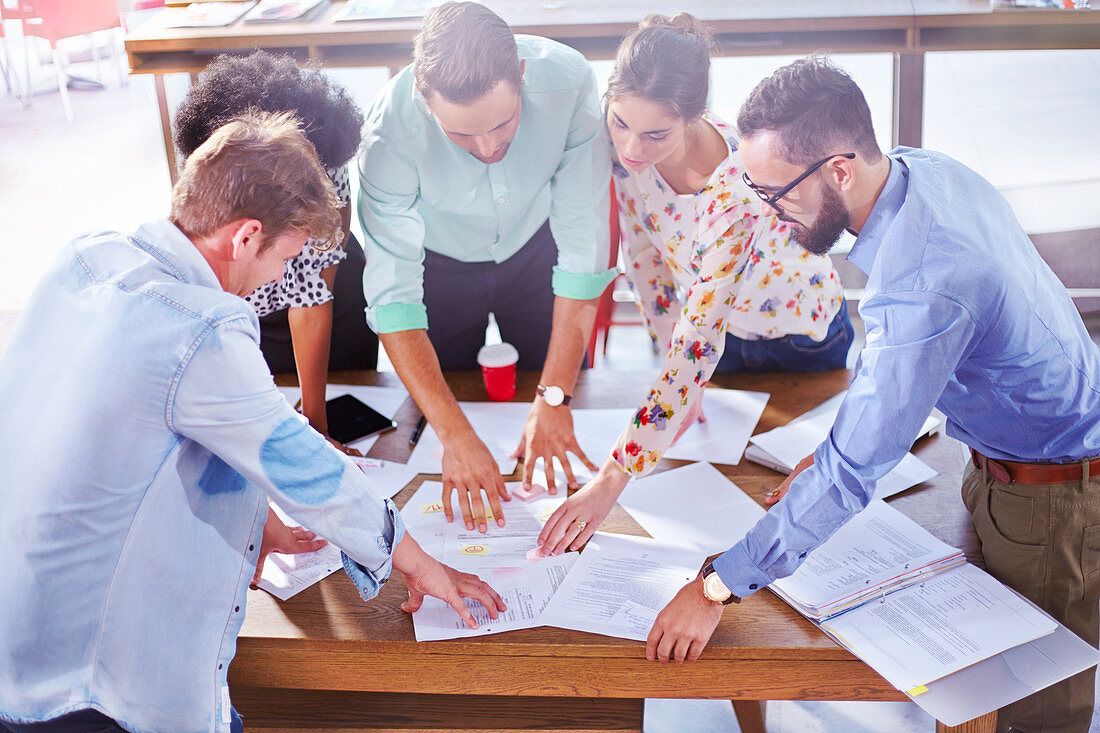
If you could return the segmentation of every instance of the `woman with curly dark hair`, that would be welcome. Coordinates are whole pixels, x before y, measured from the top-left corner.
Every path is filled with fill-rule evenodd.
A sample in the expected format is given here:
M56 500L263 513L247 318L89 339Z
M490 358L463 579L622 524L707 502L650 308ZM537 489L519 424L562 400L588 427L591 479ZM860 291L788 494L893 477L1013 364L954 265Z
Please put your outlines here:
M302 395L302 413L317 431L328 437L325 391L328 369L375 369L379 340L366 324L362 279L365 255L350 230L350 191L348 164L359 148L363 115L346 90L332 82L319 68L300 68L292 57L257 51L245 57L221 55L209 64L176 111L173 138L182 158L189 156L219 127L250 109L268 112L294 112L344 204L341 210L343 235L340 246L309 241L300 255L287 263L283 278L260 287L245 298L260 315L262 352L273 374L297 369ZM301 527L288 528L270 509L253 583L257 583L268 552L300 553L318 549L326 543ZM329 438L341 450L349 449Z
M175 113L174 141L183 158L189 155L223 124L251 108L267 112L293 112L300 120L304 131L332 179L343 202L344 247L306 246L301 255L288 263L283 278L259 288L246 298L261 318L261 348L274 374L297 369L302 392L302 411L313 427L326 436L325 386L329 369L374 369L377 361L377 336L366 326L361 282L364 259L360 245L350 233L350 189L347 163L358 151L364 117L347 91L330 80L319 68L300 68L292 57L257 51L245 57L222 55L210 62Z

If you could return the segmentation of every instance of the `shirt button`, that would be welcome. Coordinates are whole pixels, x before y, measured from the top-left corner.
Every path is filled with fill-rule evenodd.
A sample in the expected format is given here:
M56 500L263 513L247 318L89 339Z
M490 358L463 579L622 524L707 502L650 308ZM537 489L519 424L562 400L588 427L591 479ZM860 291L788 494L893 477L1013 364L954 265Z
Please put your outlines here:
M758 587L758 585L756 584L750 584L749 589L752 590L756 590Z
M504 203L504 199L503 197L499 197L497 200L498 205L499 204L503 204Z
M808 553L804 552L800 554L799 557L801 559L805 558L807 554Z
M250 552L254 550L254 544L250 544L248 549L249 549Z
M239 606L235 606L234 611L235 613L240 611Z
M223 667L223 664L220 663L218 666L218 668L220 671Z

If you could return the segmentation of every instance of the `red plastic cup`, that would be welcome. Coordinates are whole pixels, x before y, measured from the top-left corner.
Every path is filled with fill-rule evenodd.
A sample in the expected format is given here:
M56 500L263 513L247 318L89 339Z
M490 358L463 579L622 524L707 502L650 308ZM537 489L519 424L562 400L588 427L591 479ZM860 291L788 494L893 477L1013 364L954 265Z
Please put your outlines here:
M512 344L505 343L483 346L478 353L477 360L482 369L483 378L487 394L490 400L499 401L506 401L512 399L516 392L516 366L518 359L518 352Z

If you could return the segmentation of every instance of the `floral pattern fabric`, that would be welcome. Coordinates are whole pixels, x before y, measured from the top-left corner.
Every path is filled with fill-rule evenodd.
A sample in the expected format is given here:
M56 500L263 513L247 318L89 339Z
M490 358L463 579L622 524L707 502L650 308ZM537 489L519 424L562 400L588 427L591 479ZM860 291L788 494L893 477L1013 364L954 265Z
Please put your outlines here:
M733 128L708 113L704 117L727 141L729 152L701 192L683 195L675 192L653 166L635 175L614 165L625 269L652 337L666 355L661 375L612 450L612 459L628 474L639 477L651 471L674 440L688 412L710 378L724 350L726 332L747 340L780 338L789 335L808 335L817 340L824 339L832 320L843 303L843 290L829 257L811 255L789 240L789 228L773 216L760 216L760 202L744 183L738 144Z

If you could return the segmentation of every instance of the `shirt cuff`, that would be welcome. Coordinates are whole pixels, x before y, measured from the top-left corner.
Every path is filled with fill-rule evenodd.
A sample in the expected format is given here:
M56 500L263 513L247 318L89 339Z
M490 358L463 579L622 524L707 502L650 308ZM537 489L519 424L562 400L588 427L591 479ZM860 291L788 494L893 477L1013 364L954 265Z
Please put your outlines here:
M414 330L426 330L428 326L426 307L422 304L393 303L367 309L367 317L377 334Z
M588 300L599 297L608 284L612 281L617 274L617 270L613 268L597 273L573 273L562 270L559 266L555 265L552 270L552 288L554 295L577 300Z
M726 586L736 595L740 597L745 597L770 584L773 580L760 570L750 558L742 541L737 544L713 561L713 567Z
M366 601L375 597L392 572L392 551L403 538L406 530L404 523L398 510L391 500L385 499L385 505L388 516L387 526L378 540L379 548L385 552L385 558L379 566L373 569L369 569L352 559L346 553L341 552L342 565L355 586L361 598Z

